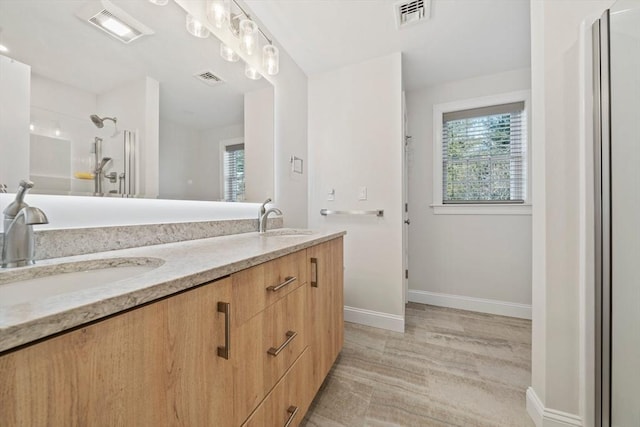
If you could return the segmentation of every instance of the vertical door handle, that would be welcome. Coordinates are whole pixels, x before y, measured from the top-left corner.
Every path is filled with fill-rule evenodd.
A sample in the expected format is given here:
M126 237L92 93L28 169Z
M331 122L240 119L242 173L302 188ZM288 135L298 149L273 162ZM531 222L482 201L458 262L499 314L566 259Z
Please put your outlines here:
M310 278L311 284L310 282L311 287L318 287L318 277L317 262L318 262L317 258L313 257L311 259L310 257L311 267L311 280Z
M224 313L225 317L225 342L224 346L218 346L217 351L218 356L228 360L229 359L230 351L230 303L218 302L217 307L217 311L220 313Z

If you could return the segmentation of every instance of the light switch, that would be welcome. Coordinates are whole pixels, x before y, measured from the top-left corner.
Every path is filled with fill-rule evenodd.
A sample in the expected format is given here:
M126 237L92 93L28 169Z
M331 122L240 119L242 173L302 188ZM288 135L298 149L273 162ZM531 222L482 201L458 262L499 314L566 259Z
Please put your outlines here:
M327 194L328 194L327 199L329 201L334 201L335 199L335 189L330 189Z
M367 187L365 186L361 187L360 186L358 193L358 200L367 200Z

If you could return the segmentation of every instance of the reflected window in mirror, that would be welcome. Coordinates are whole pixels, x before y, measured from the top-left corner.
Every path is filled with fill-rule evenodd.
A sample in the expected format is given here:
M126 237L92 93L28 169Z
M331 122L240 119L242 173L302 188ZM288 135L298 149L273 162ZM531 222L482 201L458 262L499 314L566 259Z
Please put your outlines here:
M242 139L231 140L220 145L224 148L222 171L223 170L224 201L231 202L245 201L245 146Z

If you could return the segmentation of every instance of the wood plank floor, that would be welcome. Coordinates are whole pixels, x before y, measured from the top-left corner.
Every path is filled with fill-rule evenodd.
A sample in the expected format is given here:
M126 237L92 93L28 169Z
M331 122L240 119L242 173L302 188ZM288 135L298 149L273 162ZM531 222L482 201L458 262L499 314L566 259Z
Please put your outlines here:
M351 323L345 323L345 345L337 361L319 392L301 425L307 427L409 426L413 427L446 426L511 427L530 427L534 425L526 413L525 404L525 391L530 384L531 356L531 321L419 304L409 303L406 310L406 333L402 334Z

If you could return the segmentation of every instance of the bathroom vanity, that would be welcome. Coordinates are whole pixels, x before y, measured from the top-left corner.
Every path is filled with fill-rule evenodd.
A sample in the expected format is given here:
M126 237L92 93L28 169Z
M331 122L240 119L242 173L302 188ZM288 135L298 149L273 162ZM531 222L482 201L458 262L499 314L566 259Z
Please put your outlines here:
M248 233L65 258L65 264L49 259L30 269L63 268L77 264L89 269L107 264L127 266L126 260L151 266L148 271L107 285L0 308L0 414L5 425L68 425L297 426L343 346L343 233L319 233L284 229L261 234Z

